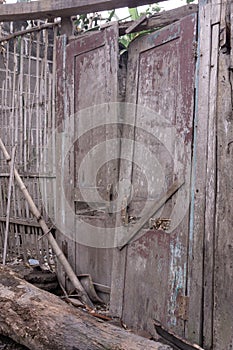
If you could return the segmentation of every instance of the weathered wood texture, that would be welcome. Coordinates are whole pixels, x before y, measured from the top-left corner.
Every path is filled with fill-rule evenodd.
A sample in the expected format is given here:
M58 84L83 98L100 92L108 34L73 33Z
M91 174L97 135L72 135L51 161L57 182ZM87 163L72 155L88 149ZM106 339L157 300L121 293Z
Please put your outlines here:
M171 218L171 229L167 232L160 230L148 230L148 224L131 244L120 253L116 251L113 276L111 307L112 311L122 312L124 322L132 327L149 330L153 333L153 317L182 336L184 331L184 321L187 317L179 310L179 295L185 296L186 284L186 271L188 240L189 185L191 156L192 136L194 83L196 24L196 18L195 14L186 17L176 23L133 42L129 51L127 90L127 102L132 103L130 114L130 124L126 114L123 135L124 139L132 139L131 147L127 147L127 142L122 141L122 148L120 181L127 181L133 185L133 193L128 205L129 216L133 217L137 222L145 213L145 209L160 198L161 193L170 187L176 179L185 178L185 184L156 216ZM133 223L125 226L124 237L128 234L127 230L134 227ZM182 203L182 207L177 208L177 203Z
M210 106L210 95L209 91L210 83L211 42L211 3L204 6L200 6L199 11L199 23L200 21L197 52L197 78L196 85L197 101L195 114L194 129L194 146L192 170L192 185L191 189L192 193L191 203L190 226L190 237L188 271L188 292L190 296L190 305L189 303L190 317L186 324L186 337L192 341L202 344L203 330L202 318L203 316L203 289L204 277L203 262L204 256L205 234L206 195L207 173L207 166L208 148L207 150L208 138L209 108L214 108L214 105ZM209 151L209 158L214 155L214 150L210 142ZM209 222L213 218L214 212L212 212L208 218ZM214 132L214 121L210 131ZM214 120L214 113L210 119ZM208 249L212 250L210 244ZM214 142L214 135L211 142ZM216 87L212 85L212 90ZM211 236L213 230L211 226ZM216 70L216 61L214 67ZM214 171L214 167L210 170Z
M80 310L73 308L62 301L56 296L41 290L21 279L13 272L6 268L0 267L0 304L1 308L0 321L0 333L10 337L19 343L27 347L31 350L72 350L76 349L83 350L117 349L122 350L171 350L170 346L145 339L124 330L103 322L95 318Z
M232 92L231 51L232 21L229 3L225 1L212 1L208 4L200 2L199 11L199 24L200 22L197 74L196 96L197 104L195 124L194 152L191 214L189 276L188 290L190 294L190 317L186 324L186 334L187 338L200 344L206 349L219 349L223 350L232 348L233 340L233 325L231 313L233 296L232 289L232 247L233 237L231 232L232 222L232 193L230 189L232 180L232 154L231 150L232 130Z
M66 140L65 136L68 131L72 146L67 156L57 193L59 211L57 217L57 222L59 227L63 226L66 236L60 235L59 239L66 250L69 259L77 274L89 273L94 281L111 287L112 257L112 246L107 244L108 237L107 232L108 227L114 227L114 216L109 213L108 207L111 203L110 193L108 193L108 188L114 189L118 178L119 142L117 138L118 133L117 114L112 112L118 99L118 40L119 30L116 22L100 32L99 31L79 37L71 41L66 46L66 37L60 37L58 41L57 60L57 123L59 134L63 139L64 144L59 149L61 159L65 157L64 151ZM68 209L63 205L65 200L60 197L62 186L64 188L69 205ZM99 231L103 232L103 239L99 240ZM115 139L114 147L110 146L111 139ZM71 233L67 235L66 224ZM102 147L100 153L97 147ZM88 159L86 166L83 162ZM74 127L69 127L71 122Z
M233 55L232 48L232 29L233 25L232 10L230 3L226 1L222 1L221 6L220 37L219 66L218 86L217 107L217 165L216 174L217 178L216 203L216 225L214 257L215 264L214 269L214 304L213 327L213 348L223 350L233 348L233 320L232 316L233 304L233 293L232 289L233 279L233 234L232 230L233 218L233 209L232 205L233 197L232 185L233 177L233 167L232 163L233 155L233 119L232 108L233 104L232 95L232 59Z
M206 187L205 219L204 251L203 296L203 315L202 319L203 329L203 342L202 344L205 349L211 349L213 346L213 316L214 302L213 298L214 292L213 288L214 282L214 270L215 238L216 210L216 185L217 175L216 171L217 165L216 150L217 132L216 128L217 122L217 107L218 85L219 44L220 34L220 25L219 27L221 8L219 2L215 0L211 3L210 15L211 27L210 41L211 39L210 60L209 82L208 101L209 105L208 118L207 154ZM205 119L207 114L203 111L205 115Z
M0 21L12 21L21 20L36 19L62 17L69 17L73 15L82 14L99 11L110 10L117 8L126 7L135 7L140 5L144 5L154 3L159 1L155 0L89 0L49 0L51 1L44 0L29 3L11 4L5 4L1 6Z

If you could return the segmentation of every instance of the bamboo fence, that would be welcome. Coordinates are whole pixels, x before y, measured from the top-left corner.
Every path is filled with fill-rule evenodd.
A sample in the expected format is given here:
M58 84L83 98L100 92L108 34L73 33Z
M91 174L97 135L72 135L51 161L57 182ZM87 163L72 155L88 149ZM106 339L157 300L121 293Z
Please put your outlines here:
M54 176L43 172L40 165L41 155L45 148L51 131L55 125L55 72L56 38L58 31L58 25L46 23L17 33L11 33L12 24L0 28L0 112L1 138L10 154L13 147L17 147L15 158L15 163L24 182L36 205L48 224L51 225L41 198L40 177L46 178L46 186L52 186ZM30 211L28 204L19 188L13 183L10 207L8 201L8 194L10 174L9 168L2 153L0 153L0 256L3 255L4 240L7 223L9 219L7 257L8 261L18 257L25 260L31 257L38 259L40 263L53 264L52 257L52 249L47 240L39 239L43 233L38 223ZM7 202L9 209L9 218L7 218Z

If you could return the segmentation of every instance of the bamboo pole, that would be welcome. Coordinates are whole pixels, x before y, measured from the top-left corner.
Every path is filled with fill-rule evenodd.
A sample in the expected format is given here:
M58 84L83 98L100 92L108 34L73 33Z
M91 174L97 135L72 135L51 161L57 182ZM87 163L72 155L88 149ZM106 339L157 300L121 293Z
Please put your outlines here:
M3 265L7 264L6 263L7 248L8 242L9 227L10 217L11 196L12 192L12 186L14 178L14 173L15 155L16 147L15 145L12 149L12 155L11 159L9 183L8 190L7 209L6 217L6 221L5 236L4 242L3 261Z
M51 246L52 247L57 258L63 267L65 271L71 282L75 288L79 296L81 301L86 305L92 308L94 307L92 303L82 285L78 279L69 263L57 243L55 239L51 233L46 223L42 217L40 212L36 206L26 187L19 174L16 168L14 168L14 173L15 179L26 200L28 203L31 211L36 218L48 240ZM0 139L0 148L2 151L6 160L11 167L12 162L11 158L1 138Z

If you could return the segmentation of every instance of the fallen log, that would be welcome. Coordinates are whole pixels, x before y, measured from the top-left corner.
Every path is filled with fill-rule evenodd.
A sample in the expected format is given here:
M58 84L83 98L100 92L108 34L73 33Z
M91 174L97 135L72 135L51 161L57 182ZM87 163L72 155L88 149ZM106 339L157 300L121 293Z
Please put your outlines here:
M73 307L67 304L58 297L45 291L41 290L22 279L15 272L4 266L0 266L0 333L33 350L99 350L103 349L114 350L171 350L170 346L142 338L118 327L116 327L94 317L82 310Z

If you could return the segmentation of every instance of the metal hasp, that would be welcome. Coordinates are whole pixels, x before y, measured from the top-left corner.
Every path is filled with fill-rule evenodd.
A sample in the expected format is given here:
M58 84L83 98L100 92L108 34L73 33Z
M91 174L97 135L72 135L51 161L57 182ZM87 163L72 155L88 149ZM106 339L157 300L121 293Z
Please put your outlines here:
M189 302L190 299L189 296L186 296L182 295L182 291L179 291L177 297L177 308L175 312L176 317L181 319L185 321L188 320Z
M142 228L148 221L151 217L155 215L158 210L178 191L184 183L184 181L177 181L173 183L173 184L165 194L161 197L159 201L157 201L153 207L148 211L147 215L140 220L136 225L132 231L127 241L127 242L122 245L119 245L119 249L121 250L134 239L139 232Z

